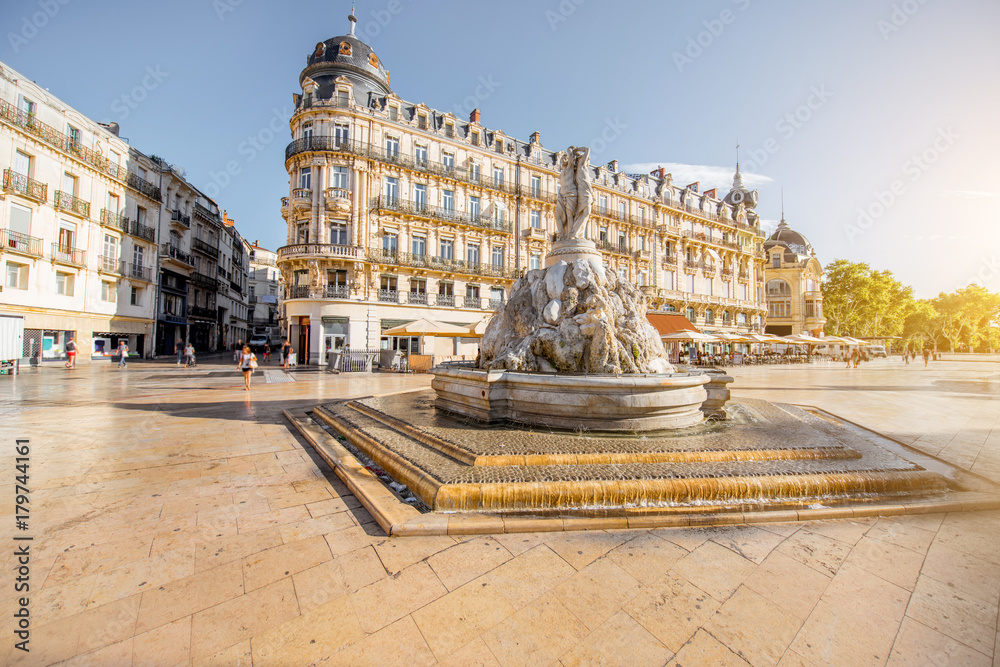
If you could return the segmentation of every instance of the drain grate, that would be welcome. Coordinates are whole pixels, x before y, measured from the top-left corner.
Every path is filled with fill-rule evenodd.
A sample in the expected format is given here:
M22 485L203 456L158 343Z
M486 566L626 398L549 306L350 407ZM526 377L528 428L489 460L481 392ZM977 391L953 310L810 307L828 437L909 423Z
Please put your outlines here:
M264 370L263 373L265 379L268 384L281 383L296 382L295 378L281 370Z

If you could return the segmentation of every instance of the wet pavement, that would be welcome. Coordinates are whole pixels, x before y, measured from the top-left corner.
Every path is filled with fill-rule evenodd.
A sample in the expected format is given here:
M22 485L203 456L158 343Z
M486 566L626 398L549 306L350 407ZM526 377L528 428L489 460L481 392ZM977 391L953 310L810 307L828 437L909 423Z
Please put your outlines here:
M465 664L946 664L995 665L1000 597L1000 511L725 527L387 539L356 499L284 421L281 409L429 386L430 376L294 373L264 367L247 393L232 363L207 360L187 372L171 363L132 363L126 371L103 365L71 371L51 366L0 379L0 426L8 471L0 520L7 522L0 641L0 662L18 664L385 664L390 662ZM850 371L837 364L732 369L734 396L817 406L1000 482L1000 363L950 360L904 366L897 360L879 360ZM13 535L34 537L30 544L30 654L15 649L16 575ZM30 439L30 512L27 531L15 529L15 438Z

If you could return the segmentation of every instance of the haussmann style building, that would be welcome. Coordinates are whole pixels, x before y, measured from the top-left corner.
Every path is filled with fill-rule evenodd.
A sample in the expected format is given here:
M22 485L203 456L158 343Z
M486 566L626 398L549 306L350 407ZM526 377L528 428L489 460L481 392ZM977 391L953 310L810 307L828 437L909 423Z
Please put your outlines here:
M801 234L792 229L785 221L783 216L776 230L762 245L767 258L765 272L767 309L766 332L782 336L803 333L815 336L822 336L826 320L823 314L821 284L824 272L811 243Z
M352 348L416 350L418 338L385 335L387 329L422 318L468 326L488 317L506 299L513 281L529 269L541 267L555 231L554 210L561 152L546 149L537 131L526 142L485 126L478 108L466 119L399 98L390 87L389 73L373 50L352 33L316 43L299 78L301 89L290 124L292 138L285 155L291 189L280 205L287 227L287 244L277 249L277 264L285 284L284 307L288 335L301 363L325 363L328 350L348 345ZM653 311L681 313L705 331L761 331L765 320L763 258L756 192L745 189L737 167L733 188L721 198L716 190L701 191L698 182L681 187L661 168L649 174L625 174L613 162L591 168L594 196L588 237L596 241L608 268L642 288ZM475 357L476 339L459 337L426 339L421 353Z

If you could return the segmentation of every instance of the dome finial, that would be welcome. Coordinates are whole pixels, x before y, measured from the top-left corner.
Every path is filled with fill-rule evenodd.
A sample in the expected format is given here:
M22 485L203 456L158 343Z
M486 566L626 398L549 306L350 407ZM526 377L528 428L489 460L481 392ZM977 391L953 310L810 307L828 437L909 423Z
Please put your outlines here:
M348 18L350 24L350 32L351 36L355 36L355 29L357 21L357 17L355 15L355 2L356 1L352 0L352 8L351 13Z
M780 191L781 193L781 219L778 226L780 228L787 228L788 226L785 220L784 216L783 193L783 186Z

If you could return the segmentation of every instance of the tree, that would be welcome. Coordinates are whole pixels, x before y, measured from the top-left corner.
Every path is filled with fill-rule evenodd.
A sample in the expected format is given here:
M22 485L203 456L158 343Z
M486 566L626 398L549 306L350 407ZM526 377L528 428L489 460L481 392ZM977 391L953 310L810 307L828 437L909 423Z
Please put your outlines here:
M904 345L908 347L919 342L921 348L929 342L936 349L938 339L941 334L941 319L931 300L924 299L915 302L913 309L905 319L902 336Z
M847 334L873 337L899 335L903 332L905 320L914 307L912 288L900 283L889 270L873 271L866 263L856 263L841 259L833 262L826 267L826 278L822 286L824 311L827 321L825 329L828 334L839 335Z
M991 292L975 283L951 293L941 293L933 301L933 305L940 315L940 325L941 335L948 340L952 352L959 349L960 344L965 344L971 352L982 342L990 343L992 324L1000 318L1000 295Z

